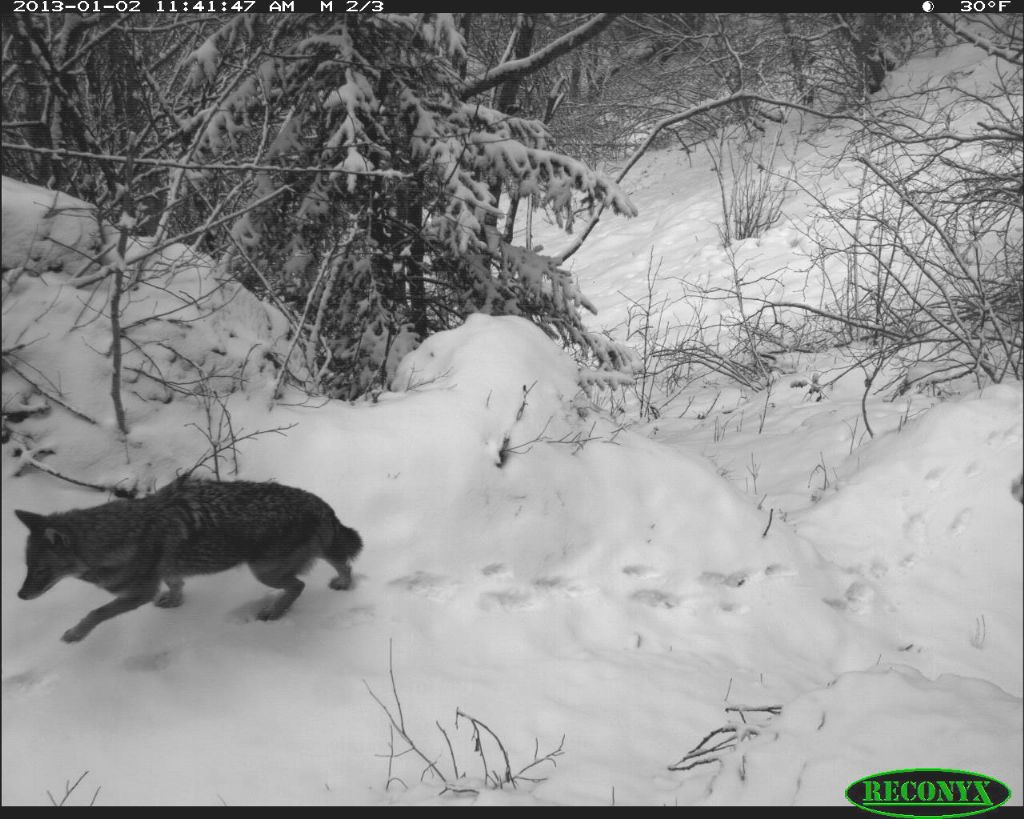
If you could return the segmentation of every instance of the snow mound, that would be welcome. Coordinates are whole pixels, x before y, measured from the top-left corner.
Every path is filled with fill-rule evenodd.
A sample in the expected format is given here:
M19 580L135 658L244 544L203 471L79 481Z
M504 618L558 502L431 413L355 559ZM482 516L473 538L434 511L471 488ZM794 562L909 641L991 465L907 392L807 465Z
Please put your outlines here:
M473 314L456 330L435 334L403 359L396 373L394 388L398 392L445 393L477 418L480 430L494 443L494 435L512 432L507 420L515 417L518 440L540 436L547 419L556 425L545 430L549 438L573 427L570 403L582 408L587 405L578 383L578 370L572 360L558 349L544 333L523 319Z
M612 630L624 645L647 640L666 647L673 645L698 655L716 648L723 630L741 621L748 630L741 639L762 665L796 675L800 656L815 666L869 661L868 650L858 655L857 640L838 641L836 635L846 615L825 602L843 591L811 546L779 523L765 536L769 516L717 474L707 461L619 428L586 401L574 362L533 324L521 318L474 315L460 328L434 335L401 362L396 381L404 391L384 394L376 405L322 407L317 414L333 420L310 429L301 424L284 439L269 438L260 444L258 473L317 491L363 534L368 545L357 568L394 591L419 595L471 619L481 612L548 610L585 599L592 608L579 622L596 617L595 636ZM301 467L330 452L348 466L313 474ZM807 614L807 621L795 630L787 613L795 605Z
M93 258L101 255L103 242L94 207L60 192L51 191L3 176L2 181L2 220L3 230L2 265L4 270L20 268L37 273L49 270L61 270L73 276L90 266Z
M988 678L1010 692L1021 695L1020 635L1024 629L1024 607L1020 592L1024 579L1021 544L1024 534L1020 503L1011 495L1011 483L1019 475L1024 454L1024 389L1018 384L991 387L962 399L939 404L898 431L881 435L849 457L839 470L841 488L810 509L791 518L801 535L813 541L825 557L847 569L858 591L852 604L864 616L898 633L905 652L927 652L941 670Z
M71 197L3 178L4 351L10 368L4 375L4 404L32 411L15 427L21 443L20 457L4 465L18 471L33 457L66 475L109 485L131 486L166 481L176 470L198 462L212 445L208 436L223 433L228 403L235 394L269 395L287 351L288 320L236 283L219 277L210 260L179 244L156 250L144 240L130 242L120 315L122 347L121 394L131 441L127 465L110 391L113 371L110 304L118 234L108 225L101 226L94 207ZM193 423L195 409L203 409L208 427L199 430Z
M504 543L519 561L529 555L534 571L564 569L571 564L627 565L652 560L662 565L662 576L692 580L704 572L732 573L781 558L768 541L754 552L734 545L761 533L765 520L701 459L682 454L621 429L586 402L574 362L531 323L521 318L474 315L460 328L435 335L403 360L396 381L405 387L403 411L423 425L414 436L447 475L457 475L459 482L441 502L446 510L470 493L479 504L465 513L485 516L496 535L487 548ZM679 510L678 521L666 531L652 531L657 511L667 504ZM557 509L587 510L569 522ZM523 505L542 509L545 514L522 516ZM519 504L493 503L496 497L521 499Z
M967 759L975 769L1006 784L1014 796L1022 791L1022 745L1010 746L1003 740L1010 725L1019 725L1023 717L1021 701L985 681L944 674L932 681L907 665L843 674L826 687L811 691L786 706L781 716L763 728L753 740L741 743L736 753L726 757L708 804L848 805L842 794L855 780L874 773L916 767L959 769Z

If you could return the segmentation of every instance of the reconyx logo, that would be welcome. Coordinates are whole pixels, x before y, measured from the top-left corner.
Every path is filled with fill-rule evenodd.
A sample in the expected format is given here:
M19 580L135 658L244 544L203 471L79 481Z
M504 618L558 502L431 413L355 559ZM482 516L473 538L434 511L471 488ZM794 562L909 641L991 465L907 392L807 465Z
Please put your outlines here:
M1010 796L1009 788L998 780L972 772L942 769L910 769L884 772L859 779L847 788L846 795L850 802L867 811L893 817L964 817L989 811L1003 804Z

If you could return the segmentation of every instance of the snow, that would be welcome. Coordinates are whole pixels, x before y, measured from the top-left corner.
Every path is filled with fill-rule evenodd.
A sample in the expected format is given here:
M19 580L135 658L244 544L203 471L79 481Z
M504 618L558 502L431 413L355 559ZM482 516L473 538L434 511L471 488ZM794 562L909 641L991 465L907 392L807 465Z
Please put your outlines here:
M5 270L22 267L34 270L60 269L74 276L89 265L88 258L82 253L92 254L100 251L101 243L98 227L82 213L69 210L82 204L61 193L45 191L3 176L2 186L3 250L2 265ZM49 208L61 214L53 219L44 219L43 215Z
M4 350L16 348L2 378L5 411L50 407L14 424L2 460L3 804L43 804L88 771L67 802L104 805L577 804L845 804L845 786L873 772L918 766L978 771L1006 783L1022 804L1022 607L1024 524L1009 485L1022 469L1024 392L1019 384L991 386L941 400L928 392L866 403L875 438L863 430L861 372L837 381L820 402L807 385L828 366L816 358L789 361L769 394L709 380L691 385L653 421L626 425L559 347L523 318L476 315L404 356L390 391L371 403L307 400L294 388L271 400L289 344L287 319L228 281L186 248L172 249L126 296L125 375L128 444L119 441L110 396L110 322L101 314L110 280L79 288L75 277L96 274L81 258L106 246L82 203L43 190L4 179ZM62 644L60 634L110 595L87 583L67 580L32 602L19 601L25 531L13 510L47 512L95 505L109 498L34 469L32 462L107 485L159 486L202 459L231 477L232 453L211 458L211 439L228 419L239 436L265 431L238 444L238 477L300 486L321 496L365 541L350 592L327 589L333 571L318 562L292 611L273 624L254 621L269 592L244 569L189 580L180 610L146 606L104 623L80 644ZM644 159L622 186L641 213L632 221L605 219L573 260L581 291L601 310L591 325L614 329L646 291L649 255L665 258L663 294L682 293L697 276L712 284L734 275L716 234L717 186L704 157L666 150ZM805 200L787 199L788 222L732 248L752 280L793 263L782 283L803 286ZM470 721L459 708L498 735L514 772L554 751L513 786L485 780ZM745 738L716 763L669 771L713 730L730 725ZM449 781L449 792L395 732L384 706ZM504 770L501 749L482 731L488 770Z

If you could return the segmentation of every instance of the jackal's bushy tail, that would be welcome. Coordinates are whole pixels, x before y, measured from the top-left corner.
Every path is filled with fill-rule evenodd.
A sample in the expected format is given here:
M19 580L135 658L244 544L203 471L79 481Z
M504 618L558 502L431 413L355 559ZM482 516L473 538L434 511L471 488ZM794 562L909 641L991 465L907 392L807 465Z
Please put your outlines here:
M361 538L357 531L340 523L336 516L331 514L332 531L328 543L324 548L324 555L330 562L348 562L354 559L362 549L363 543Z
M320 527L320 555L335 567L339 575L328 584L335 589L349 589L352 584L351 562L362 548L362 539L356 531L340 523L332 511L328 511Z

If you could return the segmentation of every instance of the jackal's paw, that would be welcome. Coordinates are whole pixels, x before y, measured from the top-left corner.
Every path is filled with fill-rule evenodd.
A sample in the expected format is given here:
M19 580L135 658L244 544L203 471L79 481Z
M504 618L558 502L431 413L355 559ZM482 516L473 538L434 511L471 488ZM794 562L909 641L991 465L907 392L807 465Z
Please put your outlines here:
M284 613L284 611L279 609L276 605L270 605L259 611L256 616L259 621L271 621L279 619Z
M341 573L329 581L329 587L336 590L345 590L352 587L352 578L351 571L343 574Z
M183 595L179 592L167 591L160 594L154 601L154 605L163 608L173 608L182 605L183 601Z
M72 643L80 641L88 634L91 629L89 628L83 628L81 624L79 624L65 632L62 636L62 641L68 643Z

